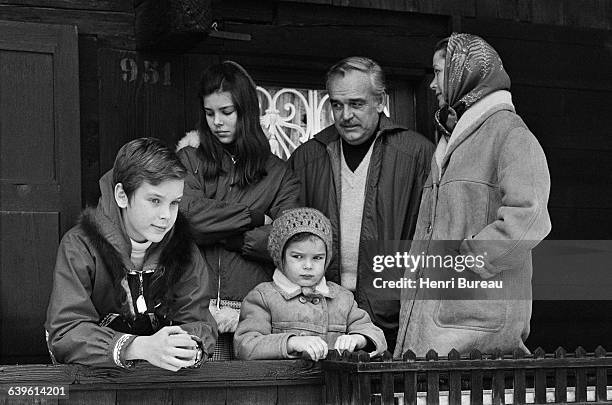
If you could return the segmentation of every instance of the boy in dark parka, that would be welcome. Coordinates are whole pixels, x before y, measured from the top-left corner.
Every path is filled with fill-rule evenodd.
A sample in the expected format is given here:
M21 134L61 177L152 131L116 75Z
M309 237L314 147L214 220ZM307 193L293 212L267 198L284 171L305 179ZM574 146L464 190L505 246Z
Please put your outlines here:
M156 366L174 371L184 367L196 367L203 363L211 352L217 336L216 325L208 310L207 270L198 250L191 238L188 222L178 213L178 205L182 196L185 170L175 154L158 140L149 137L130 141L120 149L113 168L100 179L101 196L97 208L84 210L78 225L64 235L59 246L52 291L45 324L50 352L57 362L108 367L116 366L128 368L133 365L133 360L145 360Z

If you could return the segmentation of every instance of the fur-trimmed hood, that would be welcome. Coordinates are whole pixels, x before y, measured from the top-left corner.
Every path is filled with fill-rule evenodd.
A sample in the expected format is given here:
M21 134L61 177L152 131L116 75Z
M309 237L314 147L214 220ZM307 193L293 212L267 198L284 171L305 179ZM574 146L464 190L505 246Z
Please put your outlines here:
M200 140L199 133L196 129L191 131L187 132L185 136L179 140L176 150L177 151L187 146L192 146L190 147L198 148L200 144Z
M87 208L82 212L79 222L80 227L103 259L113 282L115 298L121 309L122 315L129 319L133 319L135 315L133 303L127 279L127 273L135 268L130 259L131 251L131 243L124 226L120 209L114 199L111 170L100 179L101 196L97 208ZM161 304L160 310L167 307L167 294L181 277L185 269L191 265L193 240L190 225L187 219L179 212L174 226L165 236L161 242L152 244L149 248L143 270L154 270L151 282L151 290L150 295L153 299L156 307Z

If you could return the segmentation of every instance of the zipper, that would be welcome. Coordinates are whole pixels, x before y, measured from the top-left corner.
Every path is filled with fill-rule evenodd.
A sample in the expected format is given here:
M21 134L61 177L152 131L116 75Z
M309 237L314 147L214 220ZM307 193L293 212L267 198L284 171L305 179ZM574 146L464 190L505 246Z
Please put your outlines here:
M146 302L144 296L144 281L143 274L147 273L154 273L155 269L143 270L138 270L132 269L127 272L128 275L137 275L139 282L138 295L134 303L136 307L137 312L141 314L146 312L148 308L147 309Z
M432 237L433 222L434 224L436 214L438 198L439 184L440 183L435 182L432 184L433 190L433 198L431 210L428 227L427 228L427 232L429 236L430 241Z
M220 309L220 304L221 298L220 300L221 280L221 248L217 246L218 260L218 280L217 293L216 308L218 312ZM230 157L232 163L228 177L229 181L227 195L228 200L234 183L235 175L235 171L236 157L229 153L228 154Z
M219 249L218 251L218 281L217 300L216 304L218 312L220 309L220 297L221 277L221 254Z
M433 234L432 235L433 224L435 220L435 215L437 207L438 198L439 182L434 181L432 185L433 197L432 206L432 210L430 214L429 223L427 227L427 231L428 235L427 243L425 248L425 252L429 252L430 245L432 240ZM418 286L415 290L409 306L408 313L407 322L410 323L417 296L419 292ZM419 278L423 275L423 270L422 266L418 271L414 277Z

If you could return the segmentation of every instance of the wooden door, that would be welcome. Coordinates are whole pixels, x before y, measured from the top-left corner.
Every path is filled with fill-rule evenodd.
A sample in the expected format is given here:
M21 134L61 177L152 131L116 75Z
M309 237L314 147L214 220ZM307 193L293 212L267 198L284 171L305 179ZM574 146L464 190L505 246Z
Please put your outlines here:
M79 102L78 79L78 43L76 27L0 21L0 298L0 363L27 362L48 360L44 337L43 323L51 287L57 246L61 236L74 222L81 206L80 181Z

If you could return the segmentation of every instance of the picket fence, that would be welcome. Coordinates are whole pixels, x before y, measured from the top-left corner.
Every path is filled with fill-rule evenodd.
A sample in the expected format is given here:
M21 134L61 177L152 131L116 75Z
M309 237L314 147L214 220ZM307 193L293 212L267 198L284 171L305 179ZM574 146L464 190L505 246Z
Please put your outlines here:
M326 403L331 404L381 404L386 405L401 404L466 404L481 405L485 404L568 403L612 403L612 388L608 383L612 376L612 355L600 346L592 354L580 347L571 354L561 347L551 354L546 354L540 347L529 356L517 350L513 355L503 356L498 352L489 355L474 351L467 356L461 356L455 349L443 357L431 349L424 358L417 358L413 352L407 351L401 360L393 360L388 351L379 359L371 359L367 353L362 352L338 354L332 351L322 365L326 383Z

